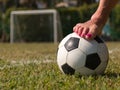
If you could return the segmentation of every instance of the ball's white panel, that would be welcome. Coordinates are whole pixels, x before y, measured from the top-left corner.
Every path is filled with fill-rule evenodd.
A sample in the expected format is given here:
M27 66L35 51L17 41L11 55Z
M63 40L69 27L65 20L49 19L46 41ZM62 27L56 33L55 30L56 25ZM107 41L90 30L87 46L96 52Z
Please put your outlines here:
M74 68L74 69L82 67L85 65L86 55L77 48L78 49L75 49L69 52L67 58L67 62L70 66Z
M64 45L66 42L71 36L71 34L69 34L64 38L63 39L60 43L58 47L59 48L63 46L64 46Z
M64 46L58 49L57 58L57 62L59 66L60 66L66 63L67 53L68 53L65 48Z
M98 51L97 52L100 57L102 62L104 62L108 61L109 57L108 49L105 43L102 43L98 45Z
M85 67L80 67L82 68L78 68L77 67L76 72L80 72L80 75L94 75L95 73L95 71L93 70L91 70Z
M88 55L89 54L96 53L97 51L98 43L94 40L88 41L82 38L80 40L79 46L80 50L81 50Z
M103 74L106 68L108 63L107 62L103 62L96 68L95 73L98 74Z

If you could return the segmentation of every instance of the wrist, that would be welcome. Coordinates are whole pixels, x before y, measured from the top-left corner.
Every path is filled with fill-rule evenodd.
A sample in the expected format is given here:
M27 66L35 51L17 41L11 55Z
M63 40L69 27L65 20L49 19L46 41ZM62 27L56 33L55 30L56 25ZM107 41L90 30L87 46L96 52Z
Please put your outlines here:
M91 16L91 20L95 22L96 24L100 24L104 25L106 22L109 16L109 12L107 11L108 12L97 11Z

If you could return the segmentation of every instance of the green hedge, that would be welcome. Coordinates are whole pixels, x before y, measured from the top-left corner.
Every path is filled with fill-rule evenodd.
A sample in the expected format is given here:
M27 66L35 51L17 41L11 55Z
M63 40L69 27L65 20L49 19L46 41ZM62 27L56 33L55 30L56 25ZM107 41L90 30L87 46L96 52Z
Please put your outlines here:
M57 9L60 15L61 19L63 34L63 36L65 36L72 32L73 32L73 27L78 23L83 22L90 19L91 16L95 11L97 7L97 4L93 4L89 6L88 5L84 5L80 7L72 8L74 7L70 8L59 8Z
M58 9L58 11L60 15L62 27L63 32L62 30L63 33L63 36L65 36L72 32L73 26L80 21L79 13L78 13L77 9L73 8L62 8Z
M0 13L0 38L2 35L2 13Z
M9 41L10 39L10 15L11 11L20 10L28 10L28 8L20 8L12 7L8 9L5 14L5 19L4 20L5 24L4 29L6 30L4 30L7 36L8 37L6 41Z
M86 21L87 20L91 17L92 14L95 10L97 6L98 5L94 4L89 6L87 5L83 5L82 7L68 8L56 8L60 15L62 26L63 37L64 36L65 36L72 32L73 32L73 28L77 23ZM47 30L44 30L44 32L43 31L43 30L39 31L31 30L32 33L28 32L27 34L25 30L22 31L25 31L21 34L23 35L22 37L26 39L28 41L39 40L38 37L39 36L45 37L44 38L44 39L47 37L40 35L37 34L41 32L41 33L44 33L46 31L48 31L48 28L45 29ZM25 10L28 8L17 8L17 9L14 7L10 8L9 8L6 13L5 15L6 19L5 18L6 28L6 33L9 33L10 29L9 27L10 25L10 12L14 10ZM24 19L27 21L29 20L26 20L27 18L25 17ZM31 29L33 28L28 28ZM49 39L51 38L50 36ZM21 20L23 20L22 18ZM31 24L30 26L32 26Z
M42 17L39 17L39 15L31 15L33 16L29 15L30 16L22 15L18 15L14 18L17 19L13 22L16 22L16 20L19 20L19 22L15 23L14 28L14 30L18 30L18 31L14 31L15 35L15 39L17 39L17 41L22 41L20 40L27 42L31 42L46 41L44 42L49 41L53 41L53 35L51 35L51 33L53 34L53 31L52 26L53 26L50 20L52 20L51 17L52 19L52 15L45 14L47 15L43 15ZM6 13L6 19L5 21L8 26L10 26L10 13L11 11L20 10L29 10L26 8L17 8L17 9L13 7L14 8L9 8ZM45 24L41 24L42 21ZM10 31L10 27L9 29L6 31ZM18 23L20 24L20 26L17 24ZM19 30L21 32L18 32ZM36 24L36 28L35 26ZM47 24L47 28L46 26Z
M70 33L73 32L73 28L77 23L81 22L85 22L85 21L90 19L91 15L94 13L97 8L98 4L94 4L90 5L84 5L80 7L64 8L56 8L58 12L60 15L62 25L63 35L64 37ZM111 30L111 34L112 38L116 40L120 39L120 4L118 4L113 10L110 16L111 28L112 28ZM9 33L10 16L10 12L13 10L16 10L16 8L12 8L8 9L5 15L6 19L5 17L6 29L7 31L5 32ZM30 38L28 34L28 37L26 34L25 38ZM17 9L17 10L21 10L26 8L19 8L21 9ZM38 33L37 31L36 34ZM35 35L35 32L34 33Z
M120 40L120 4L118 4L113 10L110 16L111 32L111 36L113 39L114 40Z
M95 12L98 6L98 4L94 4L90 5L84 5L80 7L72 8L64 8L58 9L59 12L61 17L62 27L63 32L63 36L65 36L70 33L72 32L73 26L74 26L78 23L80 22L84 22L90 19L91 15ZM110 20L110 29L111 27L110 32L110 36L111 34L110 38L113 40L120 40L120 4L118 4L112 11L109 18Z

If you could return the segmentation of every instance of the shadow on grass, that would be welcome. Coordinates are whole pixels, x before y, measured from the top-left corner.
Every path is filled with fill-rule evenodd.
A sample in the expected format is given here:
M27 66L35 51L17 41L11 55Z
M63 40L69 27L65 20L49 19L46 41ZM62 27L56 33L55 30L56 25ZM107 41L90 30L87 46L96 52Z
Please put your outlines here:
M101 76L103 76L111 78L116 78L120 76L120 73L115 73L109 72L111 73L106 73Z
M101 75L87 75L89 76L85 75L85 77L84 75L80 75L80 74L75 75L75 77L79 78L83 77L89 78L87 77L92 77L96 79L101 78L99 77L110 78L116 78L120 77L120 73L116 73L108 72L110 73L105 73Z

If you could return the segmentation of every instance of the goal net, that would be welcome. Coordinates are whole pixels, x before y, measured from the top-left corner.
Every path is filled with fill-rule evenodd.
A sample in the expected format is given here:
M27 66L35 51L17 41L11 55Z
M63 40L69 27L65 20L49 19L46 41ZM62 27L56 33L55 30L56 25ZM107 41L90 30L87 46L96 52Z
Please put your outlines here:
M29 10L17 11L13 11L11 12L10 23L10 43L19 42L53 42L55 43L61 40L62 39L62 35L61 24L59 15L56 10L52 9L48 10Z

